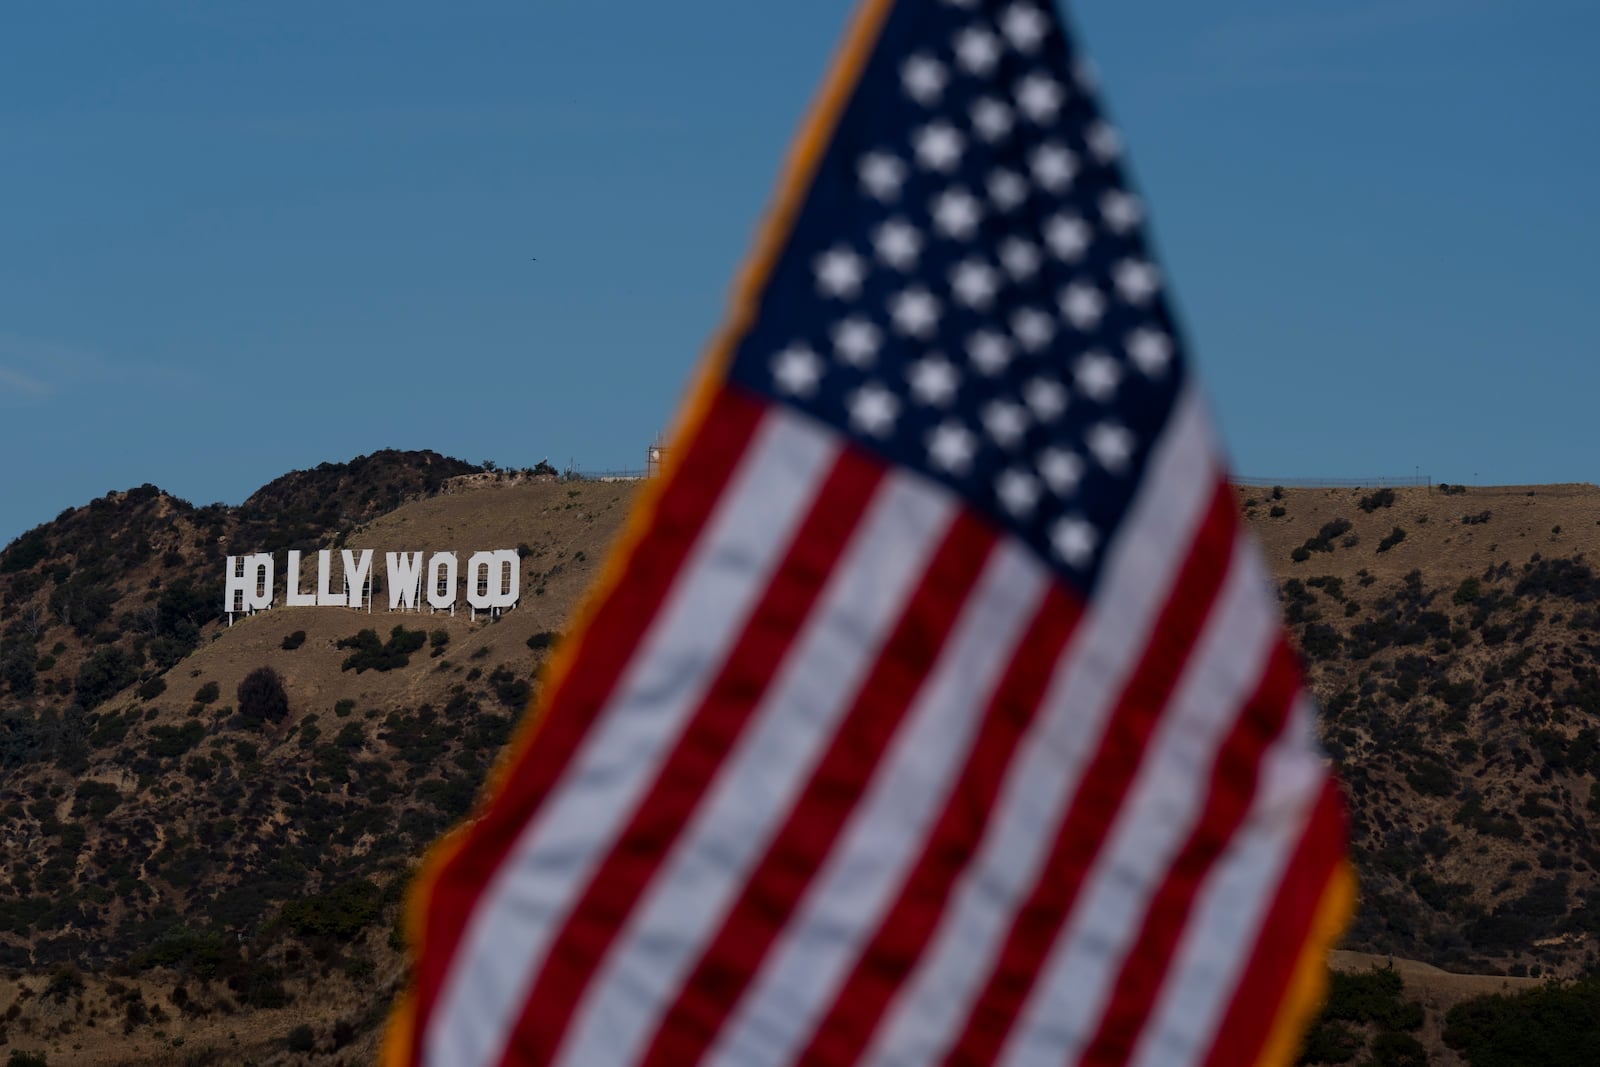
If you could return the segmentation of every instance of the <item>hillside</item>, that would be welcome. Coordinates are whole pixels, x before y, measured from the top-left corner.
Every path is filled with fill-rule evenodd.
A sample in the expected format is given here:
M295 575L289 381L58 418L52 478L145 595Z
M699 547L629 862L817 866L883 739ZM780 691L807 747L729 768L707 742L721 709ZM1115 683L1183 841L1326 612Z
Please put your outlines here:
M1323 737L1349 792L1362 901L1346 947L1422 960L1451 970L1572 977L1596 966L1600 916L1600 678L1600 582L1589 561L1600 557L1600 489L1585 485L1486 488L1240 490L1241 503L1259 533L1322 707Z
M0 555L5 641L7 672L0 716L0 1047L49 1049L51 1063L172 1062L176 1056L281 1052L294 1026L310 1025L320 1048L364 1060L402 968L394 931L405 878L426 844L464 813L527 699L543 661L623 516L631 486L492 475L433 456L379 465L386 488L375 496L343 465L320 472L369 502L413 498L393 509L294 504L320 499L312 477L279 479L240 509L194 509L151 488L112 495L31 532ZM445 613L276 608L225 626L218 620L225 553L258 549L273 540L288 548L330 544L430 551L518 547L523 600L494 622ZM288 707L262 713L237 699L245 676L265 666L281 676ZM293 534L264 524L278 494ZM350 640L372 629L379 655Z
M406 879L427 842L466 811L630 504L633 484L560 482L545 472L497 472L428 453L381 453L278 478L237 508L192 506L146 485L66 512L0 551L0 1047L47 1050L52 1064L370 1061L386 1005L404 976L396 918ZM1345 949L1406 960L1429 1008L1423 1036L1444 1063L1439 1013L1473 990L1506 988L1504 978L1441 980L1422 965L1487 976L1572 976L1595 969L1600 923L1600 582L1587 561L1600 558L1600 489L1587 485L1465 490L1239 489L1241 507L1260 536L1323 709L1323 736L1349 790L1362 901ZM281 607L226 625L219 619L224 555L341 546L383 550L519 548L523 601L495 622L442 614ZM281 677L286 707L241 700L241 683L262 666Z

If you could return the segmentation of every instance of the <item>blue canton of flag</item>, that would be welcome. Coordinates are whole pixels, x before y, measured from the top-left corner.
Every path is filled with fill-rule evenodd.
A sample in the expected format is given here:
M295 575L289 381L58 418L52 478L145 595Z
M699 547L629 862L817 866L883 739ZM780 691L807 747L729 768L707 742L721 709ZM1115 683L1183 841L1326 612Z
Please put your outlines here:
M1081 588L1092 586L1102 554L1133 494L1153 441L1172 409L1184 376L1160 282L1141 231L1142 203L1122 179L1122 137L1096 112L1087 65L1073 62L1059 22L1031 3L1000 4L997 19L974 18L982 4L970 3L899 4L839 124L750 333L739 347L730 377L741 385L818 417L886 458L943 482L1061 568Z

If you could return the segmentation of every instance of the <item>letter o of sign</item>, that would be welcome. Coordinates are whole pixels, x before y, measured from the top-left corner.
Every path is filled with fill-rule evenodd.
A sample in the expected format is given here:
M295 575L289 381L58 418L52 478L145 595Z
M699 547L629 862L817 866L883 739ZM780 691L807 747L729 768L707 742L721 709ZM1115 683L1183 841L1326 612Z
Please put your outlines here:
M430 606L437 609L447 609L455 603L457 592L457 558L454 552L439 552L430 557L427 574L427 599Z

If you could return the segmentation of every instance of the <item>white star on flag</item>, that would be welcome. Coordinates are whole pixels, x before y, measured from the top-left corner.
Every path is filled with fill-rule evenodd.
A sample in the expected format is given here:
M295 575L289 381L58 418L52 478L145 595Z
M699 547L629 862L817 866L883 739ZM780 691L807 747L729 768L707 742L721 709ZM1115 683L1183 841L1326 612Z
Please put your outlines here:
M1135 443L1132 435L1126 428L1106 421L1091 428L1085 438L1088 447L1102 467L1115 475L1125 472L1132 457Z
M1100 351L1092 350L1083 355L1077 362L1074 369L1074 379L1079 391L1102 405L1112 399L1120 382L1121 374L1118 363Z
M1006 37L1019 52L1030 54L1037 50L1047 31L1047 23L1045 17L1038 9L1024 3L1014 3L1001 15L1001 28Z
M1159 289L1159 277L1156 268L1147 261L1131 259L1119 261L1113 270L1113 280L1119 294L1127 303L1141 305L1147 302Z
M991 174L988 184L988 190L990 198L1002 212L1012 211L1027 199L1027 183L1013 171L1000 168Z
M1076 158L1070 150L1059 144L1051 142L1040 146L1030 155L1029 164L1036 181L1049 192L1059 194L1065 191L1075 180L1077 172Z
M913 136L914 151L921 166L925 169L947 174L957 168L964 148L964 140L959 132L947 122L940 120L925 126Z
M1084 282L1072 282L1061 294L1059 304L1062 312L1073 326L1081 332L1089 332L1098 326L1105 309L1105 299L1098 289Z
M1052 526L1051 539L1053 548L1062 559L1071 566L1082 567L1090 561L1098 544L1098 535L1093 525L1082 518L1069 516L1061 518Z
M958 63L966 73L979 77L986 77L999 61L1000 45L994 35L980 27L972 26L956 34L954 45Z
M902 82L907 92L916 102L925 106L932 106L938 102L948 81L948 75L943 65L927 55L916 55L907 60L902 69Z
M1106 193L1102 198L1100 207L1102 216L1109 228L1119 234L1128 233L1138 226L1142 218L1142 209L1137 198L1131 194L1116 189Z
M873 236L874 249L880 259L897 270L907 272L915 267L922 248L922 239L918 231L902 219L890 219L877 228Z
M905 165L898 157L881 152L874 152L863 157L859 165L858 172L861 183L870 195L881 202L888 202L897 199L906 176Z
M866 367L874 362L882 340L881 332L872 322L854 316L838 322L832 331L832 338L840 360L857 367Z
M899 413L899 401L895 394L878 383L868 383L854 392L849 399L848 406L851 423L860 432L880 437L885 436L890 432Z
M936 407L947 407L955 396L960 382L960 375L956 367L936 352L908 366L908 379L913 397L921 404Z
M981 311L987 309L992 303L999 286L997 272L986 263L978 259L968 259L957 265L951 272L951 287L958 301L966 307Z
M1083 459L1072 452L1052 446L1040 453L1038 468L1046 483L1057 496L1064 497L1076 492L1084 473Z
M978 201L963 189L955 188L940 194L935 200L933 210L935 227L945 236L955 240L968 241L976 232L983 214Z
M1015 281L1026 281L1039 271L1040 257L1036 247L1020 238L1013 237L1007 239L1001 244L999 253L1002 265Z
M779 353L773 359L773 375L780 388L790 395L809 397L815 393L822 374L822 361L807 347L801 344L794 344Z
M973 434L958 422L948 420L932 430L928 440L928 449L931 462L939 468L953 474L963 474L970 469L976 450L976 441Z
M905 335L920 339L926 339L934 334L939 320L940 308L938 301L923 287L915 287L894 295L890 300L890 313L897 331Z
M1095 122L1088 129L1087 142L1096 159L1103 164L1110 164L1121 156L1123 144L1121 134L1114 126L1104 122Z
M1001 400L994 400L985 405L982 411L981 419L990 436L1003 448L1011 448L1020 442L1027 430L1028 422L1026 411L1019 405Z
M852 300L859 294L866 271L862 258L847 248L840 245L816 258L815 271L820 291L826 296Z
M1054 121L1064 101L1064 94L1059 84L1044 74L1034 73L1025 77L1019 85L1017 92L1017 102L1023 113L1036 124L1043 125Z
M1124 347L1129 357L1143 374L1149 377L1159 376L1166 371L1174 355L1174 347L1171 338L1159 331L1145 327L1132 331L1125 340Z
M1012 130L1013 118L1010 109L1004 104L996 99L985 97L975 102L971 110L973 123L981 138L992 143L1005 137Z
M1068 263L1075 263L1082 259L1090 244L1092 237L1090 228L1084 220L1077 216L1056 214L1045 225L1045 240L1057 258Z
M1010 362L1012 357L1011 348L1005 338L991 331L981 330L969 337L968 346L968 355L981 373L990 376L996 375L1003 371Z
M999 477L996 488L996 494L1007 511L1014 515L1021 516L1031 513L1037 505L1040 493L1039 485L1035 478L1023 471L1013 468L1007 468Z
M1047 346L1055 335L1055 329L1052 317L1036 309L1024 307L1016 311L1011 318L1012 331L1024 349L1030 352L1039 352Z
M1065 411L1068 404L1068 396L1064 387L1056 379L1042 377L1031 379L1023 389L1024 400L1037 419L1042 422L1051 422Z

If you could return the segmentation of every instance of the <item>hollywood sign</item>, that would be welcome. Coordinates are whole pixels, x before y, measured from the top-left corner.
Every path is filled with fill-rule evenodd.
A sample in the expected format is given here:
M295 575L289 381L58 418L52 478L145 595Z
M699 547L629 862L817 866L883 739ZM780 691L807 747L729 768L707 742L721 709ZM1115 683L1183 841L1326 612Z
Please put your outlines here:
M340 551L342 571L336 583L334 576L334 550L317 551L315 587L303 586L301 551L288 550L283 604L289 607L340 607L373 610L373 549ZM435 552L430 555L420 552L388 552L384 553L389 610L422 610L455 612L459 594L459 562L456 552ZM520 597L520 557L515 549L472 552L465 565L466 599L475 619L479 610L494 615L517 605ZM271 552L227 556L224 610L231 626L234 615L273 609L276 597L276 567Z

